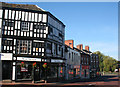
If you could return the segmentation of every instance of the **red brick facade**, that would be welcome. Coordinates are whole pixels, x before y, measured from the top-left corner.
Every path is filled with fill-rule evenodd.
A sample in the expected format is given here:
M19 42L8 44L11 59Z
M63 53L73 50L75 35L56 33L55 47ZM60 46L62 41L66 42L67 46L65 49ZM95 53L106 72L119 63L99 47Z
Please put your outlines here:
M89 51L89 46L85 46L85 50Z
M77 44L77 48L81 50L83 50L83 44L79 44L78 46Z
M74 45L74 40L65 40L65 44L73 49Z

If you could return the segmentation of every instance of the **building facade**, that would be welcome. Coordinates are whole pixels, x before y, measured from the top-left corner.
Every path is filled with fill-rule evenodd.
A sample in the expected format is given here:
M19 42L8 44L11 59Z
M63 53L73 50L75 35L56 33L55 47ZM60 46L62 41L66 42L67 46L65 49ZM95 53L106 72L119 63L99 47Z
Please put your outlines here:
M85 78L86 79L90 78L90 55L84 51L87 51L83 49L83 44L80 44L76 46L78 48L76 49L79 53L80 51L81 57L80 63L81 65L81 78ZM89 50L89 49L88 45L87 47L84 48L88 50Z
M66 44L68 45L65 45L65 51L66 65L66 79L69 79L80 78L80 53L77 51L73 49L75 49L73 45L74 44L70 42L73 42L73 40L71 41L72 40L68 40L70 41L66 40L65 43ZM69 45L68 47L69 41L71 46L71 47ZM74 48L71 48L72 46Z
M35 5L14 4L13 4L3 3L2 2L2 6L0 10L0 34L1 32L0 40L2 43L0 44L2 65L2 76L3 80L9 80L16 81L28 80L32 81L34 80L36 81L44 79L54 79L52 78L60 79L65 77L64 71L65 67L64 48L65 50L64 45L65 25L58 19L49 12L43 10L37 6Z
M90 54L91 56L90 60L91 58L90 63L90 76L91 78L99 76L99 58L97 54L92 54L94 53Z

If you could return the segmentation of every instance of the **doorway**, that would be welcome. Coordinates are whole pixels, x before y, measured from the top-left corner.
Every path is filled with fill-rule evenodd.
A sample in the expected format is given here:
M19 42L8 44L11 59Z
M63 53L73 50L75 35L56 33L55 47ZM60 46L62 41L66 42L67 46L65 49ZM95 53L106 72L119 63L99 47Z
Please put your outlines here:
M8 61L2 61L2 80L11 80L12 78L12 62Z

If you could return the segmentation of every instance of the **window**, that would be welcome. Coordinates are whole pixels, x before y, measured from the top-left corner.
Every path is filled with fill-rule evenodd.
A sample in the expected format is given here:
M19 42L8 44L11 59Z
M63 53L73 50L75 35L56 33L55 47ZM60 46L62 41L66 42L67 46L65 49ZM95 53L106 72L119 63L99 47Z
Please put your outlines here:
M21 22L21 29L24 31L28 31L29 27L28 22Z
M33 26L34 29L46 29L46 26L44 25L42 25L39 23L36 24L36 22Z
M73 51L72 53L72 62L73 60Z
M52 29L49 25L48 30L49 35L51 33L53 33L53 27Z
M40 56L44 56L44 46L45 46L44 42L34 42L33 45L33 55Z
M64 56L63 52L64 52L62 47L62 53L61 51L62 58Z
M14 26L14 22L13 22L10 20L6 20L4 24L5 24L5 26L13 27Z
M59 46L59 51L61 51L61 46Z
M23 40L18 40L17 43L17 53L20 54L30 54L31 52L31 41Z
M52 44L51 43L47 43L47 49L52 50Z
M62 37L64 36L60 33L59 32L59 37L63 38Z
M56 55L58 55L58 48L56 43L55 47L56 45Z
M9 38L3 38L2 41L2 52L7 53L9 52L10 53L14 52L12 50L13 47L12 46L13 40Z
M70 52L69 54L69 60L70 58Z

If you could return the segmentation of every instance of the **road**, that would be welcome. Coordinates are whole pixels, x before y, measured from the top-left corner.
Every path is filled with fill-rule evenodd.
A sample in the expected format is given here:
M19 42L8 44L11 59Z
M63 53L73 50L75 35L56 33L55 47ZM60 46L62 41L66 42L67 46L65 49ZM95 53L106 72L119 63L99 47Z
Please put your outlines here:
M111 75L108 75L104 76L97 78L86 80L78 80L80 79L63 82L51 83L34 83L36 84L30 83L11 83L7 84L9 83L5 83L1 86L4 87L120 87L120 82L117 76Z

